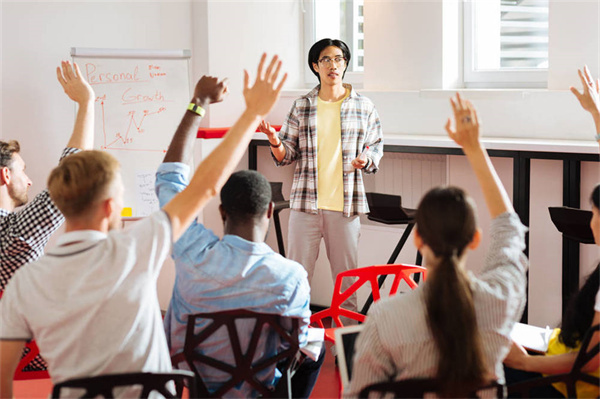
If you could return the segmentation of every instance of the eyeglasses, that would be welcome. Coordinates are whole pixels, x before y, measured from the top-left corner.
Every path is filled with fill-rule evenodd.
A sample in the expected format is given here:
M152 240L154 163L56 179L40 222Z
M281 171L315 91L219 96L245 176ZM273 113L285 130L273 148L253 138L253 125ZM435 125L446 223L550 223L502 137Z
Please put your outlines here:
M323 57L322 59L318 60L319 64L324 65L330 66L332 62L334 62L336 66L340 66L344 64L346 60L344 57L334 57L336 58Z

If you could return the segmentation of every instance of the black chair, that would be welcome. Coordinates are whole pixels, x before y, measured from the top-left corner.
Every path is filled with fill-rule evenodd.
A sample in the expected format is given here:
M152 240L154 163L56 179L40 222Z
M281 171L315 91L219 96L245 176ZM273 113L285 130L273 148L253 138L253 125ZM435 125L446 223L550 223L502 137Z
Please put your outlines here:
M379 398L390 397L389 394L392 394L394 398L424 398L426 394L434 393L438 393L440 388L440 384L438 380L433 378L421 379L420 378L377 383L364 388L359 394L359 398ZM479 398L478 393L485 391L491 390L495 391L495 398L505 398L505 386L495 381L478 388L469 394L468 398Z
M292 371L297 363L300 354L298 337L299 329L299 320L295 318L286 318L278 315L258 313L241 309L221 312L189 315L183 352L172 356L173 367L179 368L184 362L196 377L197 391L200 397L219 398L231 389L245 382L257 391L263 397L291 397L291 381ZM196 349L214 335L222 333L223 327L226 329L235 361L233 365L205 355ZM277 353L259 359L255 359L258 343L265 326L277 335L281 344ZM199 365L218 370L230 375L229 379L221 384L219 388L213 392L209 391L205 380L202 374L202 369ZM247 349L243 351L235 321L244 320L255 320ZM259 372L277 367L283 375L274 390L269 383L263 383L256 376ZM194 332L197 321L202 319L210 320L209 324L199 332ZM281 325L284 319L291 320L291 330L287 330Z
M281 211L290 207L290 201L284 199L282 192L282 182L270 182L272 193L272 201L274 202L273 217L275 228L279 252L281 255L285 257L285 250L279 215Z
M594 238L590 223L593 215L591 211L583 210L575 208L565 207L548 207L551 219L554 224L564 237L585 244L594 244Z
M571 370L567 373L550 375L516 383L508 386L508 393L519 395L523 398L529 398L531 389L560 382L565 384L569 398L576 398L576 382L582 381L595 386L600 386L599 378L582 372L582 368L596 356L599 352L600 344L589 347L590 341L595 333L600 333L600 324L591 327L586 334L582 342L581 347Z
M61 390L66 389L80 389L85 391L79 398L95 398L99 396L105 398L113 398L117 396L113 391L114 388L121 388L131 386L141 386L139 398L148 398L151 392L155 391L166 398L181 398L184 386L188 386L190 399L196 397L194 374L188 371L180 371L176 370L168 373L156 373L144 372L120 374L109 374L86 378L71 379L54 385L52 393L52 398L60 398ZM174 395L168 386L172 381L177 389ZM72 393L69 393L69 397L72 397Z
M399 225L406 224L406 227L391 255L386 264L394 264L399 254L409 237L414 227L415 223L416 210L402 207L402 203L401 196L370 192L366 192L366 196L370 211L367 216L369 220L389 225ZM361 311L361 313L366 315L373 302L372 293L367 299ZM415 265L422 265L422 256L418 250ZM384 275L379 278L378 283L381 288L387 276ZM415 282L419 283L419 275L415 275Z

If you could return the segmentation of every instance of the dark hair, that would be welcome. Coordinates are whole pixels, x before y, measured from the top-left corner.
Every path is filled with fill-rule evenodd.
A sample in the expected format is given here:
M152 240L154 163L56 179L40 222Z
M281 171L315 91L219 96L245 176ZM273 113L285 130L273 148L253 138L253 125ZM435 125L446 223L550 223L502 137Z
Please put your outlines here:
M590 195L590 200L592 203L596 208L600 208L600 184L596 185L592 192L591 197Z
M576 348L580 343L588 329L591 327L595 312L594 306L595 304L595 299L600 287L600 263L588 277L581 289L571 297L562 319L561 331L559 335L559 340L570 348Z
M458 259L472 240L476 232L477 226L473 202L462 189L455 187L439 187L431 190L424 196L418 207L416 219L418 233L424 242L441 260L429 277L425 286L427 322L439 352L437 376L441 384L441 393L448 397L467 397L468 392L484 383L486 374L483 357L482 344L478 329L472 294L467 276L458 263Z
M262 216L266 212L271 201L271 186L267 179L261 174L252 170L244 170L232 174L221 190L220 197L223 209L228 216L236 221L243 222L251 218Z
M20 153L20 146L17 140L12 140L7 142L0 141L0 167L6 167L11 168L13 161L13 153Z
M343 78L350 62L351 58L351 53L349 48L343 41L335 39L326 38L321 40L320 40L314 44L309 51L308 58L308 64L310 69L320 81L320 77L318 73L313 69L313 64L318 64L319 58L322 51L326 48L332 46L338 47L342 52L346 61L345 68L342 77Z

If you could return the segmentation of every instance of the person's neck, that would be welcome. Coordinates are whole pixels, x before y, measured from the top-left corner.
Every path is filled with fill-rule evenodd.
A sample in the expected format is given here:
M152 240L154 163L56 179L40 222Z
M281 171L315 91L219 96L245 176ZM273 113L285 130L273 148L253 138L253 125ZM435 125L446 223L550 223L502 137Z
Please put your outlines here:
M9 212L13 212L15 208L15 204L11 197L8 194L7 190L4 189L5 186L2 186L2 188L0 192L0 209L3 209L8 211Z
M264 242L266 233L261 227L254 224L247 224L243 225L239 225L231 226L227 225L225 228L224 234L229 235L235 235L248 241L259 243Z
M77 231L90 230L98 231L104 233L108 233L109 229L109 223L105 220L99 221L81 219L83 220L74 220L66 219L65 224L65 233Z
M319 92L319 98L324 101L333 102L339 101L339 100L343 99L346 94L346 89L341 82L340 84L333 85L321 85Z

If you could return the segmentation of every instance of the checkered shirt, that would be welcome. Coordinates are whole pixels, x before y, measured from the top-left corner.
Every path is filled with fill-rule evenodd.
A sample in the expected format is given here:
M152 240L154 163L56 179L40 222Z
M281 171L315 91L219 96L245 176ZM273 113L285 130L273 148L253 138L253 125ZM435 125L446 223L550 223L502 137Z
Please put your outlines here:
M372 102L367 98L359 94L349 85L343 85L350 89L350 94L341 104L341 134L343 163L348 164L360 154L365 146L369 146L367 153L368 163L366 168L343 174L344 190L344 200L343 213L346 217L369 212L364 187L362 173L375 173L378 169L379 162L383 154L383 134L378 114ZM290 209L313 214L318 213L317 202L318 171L317 162L317 100L320 84L307 94L295 101L279 133L279 137L286 150L286 155L281 162L275 161L279 167L296 162L290 201Z
M10 212L0 208L0 290L4 290L5 286L18 268L37 259L43 254L43 250L51 234L57 230L65 219L51 200L47 189L39 194L30 202L16 212ZM62 154L61 159L79 150L75 148L65 148Z
M51 200L47 189L39 194L30 202L16 212L10 212L4 209L0 209L0 292L3 291L10 279L19 267L36 260L43 255L43 250L50 237L64 222L64 217ZM39 355L23 370L42 370L46 369L45 361ZM61 159L80 150L75 148L64 148ZM23 357L30 351L26 348Z

